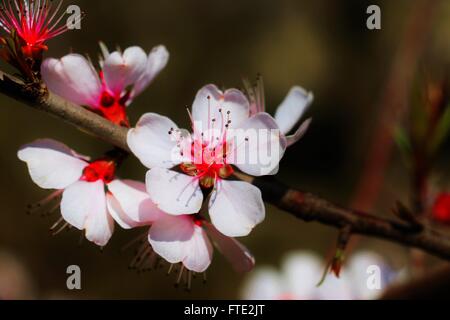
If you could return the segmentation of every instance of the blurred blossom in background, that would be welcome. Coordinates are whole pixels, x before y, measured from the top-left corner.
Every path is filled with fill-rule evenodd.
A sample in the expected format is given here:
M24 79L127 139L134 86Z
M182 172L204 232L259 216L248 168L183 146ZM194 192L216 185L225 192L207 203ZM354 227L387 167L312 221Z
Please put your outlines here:
M135 100L128 112L132 126L145 112L157 112L172 119L182 127L189 127L185 106L191 106L197 90L208 83L215 83L221 87L242 87L242 78L255 78L259 72L264 77L267 111L272 114L292 86L299 85L315 94L314 106L305 115L314 119L305 137L288 151L280 164L279 179L295 188L312 192L343 205L349 205L355 193L379 114L379 103L409 16L416 1L262 0L237 1L213 0L179 1L147 0L122 1L106 0L73 0L63 5L76 4L86 13L80 30L74 30L49 41L49 50L44 56L59 58L71 52L87 53L95 62L98 52L98 42L102 41L110 48L137 45L148 51L157 44L164 44L170 53L170 61L153 85ZM297 299L376 298L358 287L360 274L352 272L352 254L340 281L330 275L321 287L315 288L323 273L325 258L336 241L337 231L322 225L303 222L271 206L267 206L266 220L242 241L255 256L257 268L267 265L278 266L288 251L310 252L288 258L280 271L274 269L264 274L260 269L249 275L236 274L222 256L215 254L204 285L201 279L193 280L191 293L174 287L175 277L166 277L165 270L137 273L127 268L134 255L133 249L120 250L129 242L146 230L123 231L119 228L110 243L101 251L86 241L79 245L80 232L70 231L52 237L47 229L58 219L58 215L42 218L38 215L26 216L26 205L43 198L46 193L30 182L27 170L15 155L20 146L40 138L52 138L71 146L82 154L99 155L108 150L108 146L45 114L31 109L0 95L0 181L0 199L2 206L0 219L0 298L50 298L54 297L132 299L225 299L242 298L240 290L247 278L259 275L267 279L256 285L269 288L278 295L298 295ZM419 69L438 74L448 71L450 59L450 1L441 1L431 27ZM393 204L408 197L408 173L398 152L394 152L385 173L383 184L371 211L389 214ZM365 237L357 243L357 249L383 253L391 258L385 263L393 270L402 270L411 264L408 248ZM382 30L372 32L366 28L366 8L375 2L382 10ZM143 180L146 170L136 159L130 157L118 174L129 179ZM80 265L82 290L69 291L66 287L68 265ZM445 150L438 161L438 169L447 176L450 153ZM425 265L434 266L440 262L428 256ZM297 272L312 274L301 282ZM296 268L297 260L305 260L306 267ZM1 69L10 72L10 68L2 63ZM295 288L285 286L286 281Z
M0 300L18 300L31 299L35 298L35 290L32 277L25 265L19 258L8 252L0 249Z
M296 251L288 254L283 260L280 271L272 267L263 266L257 267L255 271L251 272L244 283L242 290L242 298L248 300L369 300L379 298L387 286L394 283L399 277L399 273L395 271L385 262L383 258L372 252L364 251L354 253L346 264L339 278L331 274L327 275L323 283L319 284L323 275L326 262L315 253L304 251ZM378 270L380 278L376 279L377 275Z

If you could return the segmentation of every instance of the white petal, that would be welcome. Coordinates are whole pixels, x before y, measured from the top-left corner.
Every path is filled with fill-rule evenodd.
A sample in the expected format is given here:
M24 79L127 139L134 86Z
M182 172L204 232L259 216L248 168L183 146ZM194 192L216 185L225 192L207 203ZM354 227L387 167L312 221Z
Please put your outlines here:
M76 104L93 107L95 109L98 105L102 89L102 85L97 73L91 63L82 56L77 54L69 54L59 60L55 59L46 59L43 63L41 69L42 77L50 91Z
M119 206L119 211L116 205L112 209L114 210L114 214L110 211L117 222L124 228L128 229L134 227L148 224L154 221L164 214L161 210L160 211L151 200L146 190L145 184L140 182L129 180L115 180L108 184L108 190L109 190Z
M206 233L202 227L194 225L194 231L192 239L186 244L187 255L183 261L184 266L189 270L200 273L206 271L210 264L212 259L213 249L212 245L208 238Z
M146 70L147 64L147 56L142 48L135 46L126 49L123 54L117 51L114 52L109 55L104 62L103 70L105 82L108 88L115 94L120 95L128 86L133 85L143 74Z
M249 278L244 285L244 288L242 294L242 298L246 300L277 300L283 296L285 288L284 288L282 280L279 274L272 268L267 267L263 267L250 274Z
M81 177L83 170L88 164L88 163L76 157L75 152L63 144L53 140L47 139L42 140L38 140L30 144L23 146L18 152L19 159L27 163L31 178L40 187L46 189L63 189L76 181Z
M254 176L270 175L276 172L280 161L284 155L286 148L286 143L279 131L278 126L272 117L266 113L259 113L244 121L241 125L239 129L233 131L234 135L232 136L234 148L228 154L227 159L228 163L235 164L239 169L248 174Z
M217 191L214 191L211 197L209 205L209 212L213 225L223 234L230 237L236 237L247 236L255 226L263 221L265 217L265 209L260 190L256 187L246 182L236 181L220 181L217 186Z
M154 203L162 210L173 215L182 215L198 213L202 205L203 199L203 195L196 178L177 172L161 168L154 168L147 172L146 181L147 190Z
M300 125L300 126L294 134L286 137L287 148L291 146L300 140L304 135L308 129L311 123L312 119L308 119Z
M317 286L320 281L325 267L318 256L315 254L307 252L297 252L289 255L284 261L282 268L284 276L286 280L286 285L289 289L288 291L292 293L298 299L305 300L309 300L317 298L318 292L318 288Z
M255 264L255 260L253 256L244 245L243 245L235 239L224 235L219 232L212 224L205 222L204 224L208 233L208 234L218 249L231 264L233 268L236 272L242 273L251 271Z
M104 199L105 207L100 210L100 206L97 212L88 215L85 225L85 230L86 238L90 241L102 247L106 245L111 237L114 231L114 221L112 217L108 212L106 208L106 199Z
M149 233L149 241L154 251L170 263L177 263L182 262L187 269L196 272L203 272L207 269L211 262L212 256L212 246L202 228L194 224L192 218L188 216L172 216L168 215L165 217L157 220L152 226Z
M117 199L110 193L106 193L106 199L107 209L110 215L113 219L116 222L124 229L130 229L141 225L135 222L128 218Z
M206 132L215 130L220 131L226 125L228 120L230 120L229 129L237 127L246 119L249 117L249 102L245 95L240 91L236 89L230 89L224 92L220 90L214 85L210 84L202 88L197 94L192 107L192 115L196 131L200 132Z
M127 138L128 145L136 157L148 168L158 167L167 168L171 168L178 164L182 161L180 154L180 149L177 145L177 140L173 138L169 132L178 128L175 123L168 118L154 113L145 113L140 119L134 129L129 130Z
M133 96L139 95L154 79L165 67L167 65L169 58L169 54L167 50L162 44L158 46L153 48L148 57L147 62L146 69L143 75L136 81L135 86L133 92Z
M88 216L97 214L102 215L106 210L106 204L104 188L104 184L101 180L94 182L78 181L68 187L63 193L61 204L61 213L64 219L70 224L80 230L85 229Z
M306 110L312 103L314 99L313 94L307 91L300 87L296 86L291 89L289 93L285 99L278 108L275 114L275 119L279 126L281 133L286 134L291 131L298 122Z

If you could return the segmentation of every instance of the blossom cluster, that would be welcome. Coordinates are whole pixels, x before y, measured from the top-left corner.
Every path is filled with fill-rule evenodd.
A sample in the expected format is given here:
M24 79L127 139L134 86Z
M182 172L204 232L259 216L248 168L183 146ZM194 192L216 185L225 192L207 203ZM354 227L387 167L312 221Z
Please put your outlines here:
M272 117L265 112L264 95L261 80L256 87L246 83L246 92L236 89L221 90L213 84L206 85L198 91L188 115L192 131L180 128L170 118L154 113L145 113L132 129L126 110L168 64L169 54L164 45L155 46L149 53L137 46L111 52L101 43L101 56L97 68L88 57L72 53L57 59L53 58L41 59L48 40L66 31L64 26L57 27L60 19L55 18L61 4L54 10L50 1L30 1L4 2L0 15L0 24L10 37L14 37L21 48L20 52L32 68L31 78L23 71L23 79L34 82L37 77L51 92L74 104L74 108L84 107L119 126L129 128L127 140L129 150L149 169L143 182L120 178L118 172L122 162L128 156L127 151L116 148L94 159L80 154L62 143L51 139L40 139L21 147L17 155L27 166L33 182L43 189L51 190L51 194L34 207L51 206L52 211L60 208L61 218L53 227L57 233L67 227L82 230L88 240L101 247L105 247L112 236L116 224L125 229L148 227L146 252L151 252L171 264L181 264L182 268L197 273L203 273L211 263L214 245L229 261L237 272L250 271L254 265L254 257L236 238L247 236L266 216L261 192L257 187L238 178L239 171L252 176L274 175L287 148L300 139L309 125L309 120L293 130L313 99L312 94L299 87L294 87ZM8 61L21 61L16 57L10 57Z
M237 271L248 271L254 266L254 257L234 238L246 236L265 218L265 209L260 190L250 183L238 180L234 175L237 170L255 176L275 173L287 147L302 135L297 132L292 136L286 135L296 124L312 100L312 95L298 87L292 89L274 117L264 112L264 106L237 89L221 91L214 85L205 85L196 95L189 115L192 125L192 133L180 128L167 117L153 113L144 114L134 128L129 129L127 140L130 151L149 169L145 178L145 183L118 178L116 173L120 164L119 157L113 152L95 160L80 155L59 142L47 139L36 141L21 148L17 156L27 164L33 181L42 188L55 190L48 200L59 197L62 217L69 225L85 232L87 239L100 246L105 246L113 233L115 222L124 229L149 226L148 241L153 251L171 264L182 263L187 270L200 273L205 271L211 262L214 244L230 261ZM140 47L131 47L122 52L117 51L110 53L104 49L100 72L96 71L91 62L81 55L70 54L59 59L48 58L42 64L41 71L42 77L49 90L71 102L87 107L118 125L129 126L126 110L135 96L142 92L166 65L169 55L164 46L157 46L147 56ZM268 155L270 159L268 168L261 168L259 161L247 155L274 148ZM243 129L247 132L269 132L270 138L261 140L257 134L238 137L232 130ZM305 124L298 130L305 131Z

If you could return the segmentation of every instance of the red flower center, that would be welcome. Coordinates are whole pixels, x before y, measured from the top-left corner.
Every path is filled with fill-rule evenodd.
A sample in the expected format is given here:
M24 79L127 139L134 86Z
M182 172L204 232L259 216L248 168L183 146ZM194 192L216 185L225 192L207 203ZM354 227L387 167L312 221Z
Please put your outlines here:
M65 12L61 7L62 1L55 7L51 0L46 0L38 1L34 0L10 1L3 0L1 4L0 17L0 26L7 32L11 34L14 30L23 42L23 53L31 56L48 49L43 43L48 40L61 34L67 31L68 27L63 19Z
M99 160L93 162L86 167L83 172L81 180L89 182L95 182L101 180L107 184L113 180L115 176L116 166L114 162L109 160Z
M450 224L450 193L441 193L437 198L433 206L432 211L433 218L441 223Z
M127 95L121 98L115 97L108 93L109 92L104 91L101 98L99 107L98 109L102 116L114 123L121 126L129 127L129 121L126 112L126 108L125 104L128 99Z
M225 179L231 176L234 171L232 167L226 163L223 154L224 146L211 149L205 144L196 148L193 143L191 153L192 163L185 163L180 165L181 170L185 173L192 176L198 177L200 181L200 185L205 188L210 188L214 186L215 182L219 179Z

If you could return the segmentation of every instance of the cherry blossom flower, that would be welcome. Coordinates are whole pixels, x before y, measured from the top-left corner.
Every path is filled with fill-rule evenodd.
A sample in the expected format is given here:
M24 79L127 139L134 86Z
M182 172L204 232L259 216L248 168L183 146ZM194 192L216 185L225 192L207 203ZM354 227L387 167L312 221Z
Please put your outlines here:
M140 225L130 218L139 215L151 214L153 210L146 210L154 204L140 201L147 198L144 184L129 180L120 180L115 178L116 164L114 160L107 157L90 162L87 158L79 155L63 144L49 139L35 141L20 148L18 158L27 164L31 178L41 188L55 190L52 194L37 205L40 206L46 205L50 201L61 197L61 201L56 206L60 206L62 217L66 222L63 227L69 225L81 230L85 230L85 235L88 240L100 246L105 246L112 235L114 228L114 220L125 229ZM147 221L152 217L146 217ZM125 209L128 214L124 214Z
M73 103L88 107L114 123L124 126L130 126L126 113L126 108L153 80L167 64L169 56L165 46L157 46L147 55L142 48L135 46L127 48L124 52L115 51L110 54L102 44L103 57L100 62L102 69L98 74L91 62L81 55L77 54L69 54L60 59L46 59L43 63L41 69L42 77L49 90Z
M60 11L63 0L61 0L55 8L53 0L2 0L0 11L0 25L6 32L10 34L14 32L19 36L22 42L22 49L24 54L29 57L34 57L38 55L43 51L47 50L46 42L50 39L62 34L68 30L66 23L61 23L65 14L64 10Z
M256 176L274 173L285 149L277 130L278 126L270 115L261 113L250 117L249 102L243 93L233 88L222 93L215 85L207 85L199 91L193 104L191 119L193 130L192 136L185 130L180 129L169 118L152 113L143 115L134 129L128 132L128 144L131 150L149 170L146 176L147 190L151 198L160 209L172 215L197 214L200 210L204 198L203 191L211 191L208 208L209 215L214 226L223 234L230 237L247 236L255 226L264 220L265 212L260 190L251 184L246 182L229 180L235 170L230 165L234 165L245 173ZM247 152L252 156L271 149L268 163L252 162ZM257 133L260 131L268 134L265 139L259 140L256 134L251 136L234 134L232 130Z
M300 140L306 132L312 120L308 119L299 125L292 135L288 135L295 127L314 100L313 94L298 86L293 86L283 101L278 107L275 112L274 119L278 126L281 133L286 141L287 147L291 146ZM250 110L251 114L265 113L266 111L263 79L259 76L255 86L250 85L249 81L244 81L246 89L250 102Z
M292 253L285 258L280 272L271 267L262 267L251 274L243 286L242 295L244 299L255 300L366 300L375 299L380 296L387 285L392 283L397 275L384 261L380 256L371 252L364 251L354 254L349 260L339 279L333 276L327 277L322 285L318 287L325 265L315 253L301 251ZM372 275L368 272L370 266L376 266L381 272L381 288L368 287L368 278Z
M444 224L450 224L450 194L448 193L442 193L437 196L435 201L432 207L431 214L432 212L432 217L437 221Z

